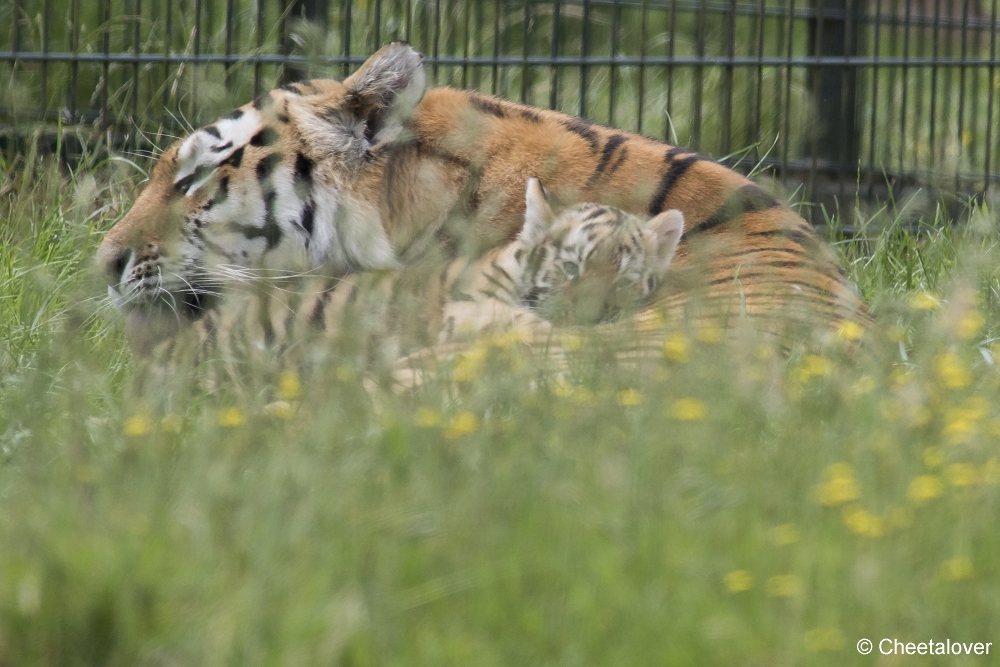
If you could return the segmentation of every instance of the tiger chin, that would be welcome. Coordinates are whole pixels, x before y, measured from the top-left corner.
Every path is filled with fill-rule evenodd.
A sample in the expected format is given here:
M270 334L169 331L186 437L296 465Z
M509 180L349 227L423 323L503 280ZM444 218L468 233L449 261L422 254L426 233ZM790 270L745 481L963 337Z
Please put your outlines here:
M697 274L703 304L724 318L765 317L799 303L813 304L823 326L835 326L847 317L866 321L866 307L842 272L834 254L805 221L750 180L692 151L555 112L515 104L473 92L427 87L422 57L407 44L395 42L382 48L345 80L307 80L272 91L180 140L164 152L130 211L107 234L96 257L113 302L128 314L137 335L153 321L197 319L207 310L219 286L233 277L290 275L313 271L335 278L363 271L391 270L435 257L476 259L514 239L523 222L525 180L536 175L556 201L607 204L647 219L676 208L687 226L671 271L678 275ZM674 292L672 304L689 298L686 292Z
M536 178L527 181L523 225L514 239L472 262L462 257L437 265L417 264L397 269L354 273L338 279L315 276L247 281L230 286L224 299L198 319L157 346L150 358L153 365L170 376L212 360L224 372L208 384L217 385L225 378L239 384L253 368L300 369L307 372L335 356L338 361L380 375L391 371L403 357L491 332L517 331L521 339L545 339L554 324L597 324L634 314L652 301L667 272L683 232L683 215L673 209L647 220L608 206L591 203L563 206L548 196ZM581 287L589 299L565 299ZM593 295L600 295L604 302L593 308Z

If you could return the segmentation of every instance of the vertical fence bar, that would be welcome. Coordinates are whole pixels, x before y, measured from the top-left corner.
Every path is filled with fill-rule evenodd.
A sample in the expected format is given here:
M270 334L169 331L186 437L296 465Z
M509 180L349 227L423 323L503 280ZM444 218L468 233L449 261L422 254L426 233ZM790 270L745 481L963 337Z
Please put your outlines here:
M857 15L859 0L847 0L844 4L843 33L842 48L846 62L840 70L840 114L838 119L846 131L839 141L834 141L837 151L838 194L842 202L845 195L846 170L849 166L852 172L857 173L860 152L861 132L857 126L857 99L856 92L859 79L857 65L849 61L858 54L858 40L857 29L860 22Z
M588 70L587 59L589 55L590 25L590 11L591 7L590 0L583 0L583 17L581 29L581 49L580 84L579 109L578 115L582 118L587 117L587 98Z
M615 115L616 81L616 61L618 57L619 45L619 0L612 0L611 33L611 64L609 70L609 93L608 124L614 127Z
M823 90L827 83L824 69L813 63L812 67L807 66L807 85L810 89L812 106L813 121L809 129L809 169L807 190L808 196L814 199L819 144L821 140L821 132L825 134L832 119L829 113L824 114L822 110L824 105L820 103L824 94L835 95L832 90ZM812 7L816 13L814 19L810 19L811 28L808 32L810 39L809 51L813 54L816 62L822 57L825 45L824 38L825 17L824 12L828 5L835 3L839 4L844 0L813 0ZM809 215L813 222L816 218L816 206Z
M231 93L232 83L232 71L233 65L230 60L232 55L232 43L234 27L234 0L227 0L226 5L225 30L225 54L226 58L224 83L227 93Z
M412 5L412 0L406 0L405 9L406 14L404 19L405 23L404 32L405 36L404 38L408 43L412 41L412 14L413 10Z
M433 65L432 70L434 83L438 83L438 77L439 67L438 63L439 53L439 46L441 19L441 10L440 6L441 0L435 0L435 23L433 33L433 51L432 49Z
M729 0L727 19L726 57L727 61L723 71L723 92L722 137L722 154L727 155L731 152L731 133L732 127L734 71L734 67L736 32L736 0Z
M350 72L351 43L352 25L352 16L353 0L345 0L344 5L344 17L343 28L344 32L343 43L343 57L342 74L346 77Z
M381 0L375 0L374 7L374 17L373 28L374 32L373 39L373 46L372 51L373 53L378 50L381 46L382 41L381 30L382 13Z
M873 58L872 77L871 100L870 104L871 112L869 136L868 193L868 200L873 199L874 184L876 141L876 121L878 113L878 100L879 86L878 86L880 70L879 64L881 41L882 0L876 0L873 46Z
M555 62L559 55L560 17L560 0L555 0L553 4L552 25L552 48L551 52L552 62L550 76L551 84L549 107L554 110L558 108L558 100L559 70L558 66Z
M970 0L964 0L963 9L961 35L959 83L959 91L957 127L957 149L958 155L955 172L955 187L957 192L960 188L961 163L963 157L965 141L964 132L965 98L966 72L967 48L968 34L967 35L969 7Z
M103 54L104 58L102 64L102 78L103 82L101 96L100 124L102 128L110 127L109 108L110 62L110 34L111 0L105 0L102 4L103 13L102 16L102 26L103 30L102 39ZM166 98L164 98L164 108L166 108ZM169 27L169 18L167 26Z
M643 114L645 99L645 81L646 67L645 63L647 52L647 26L648 0L642 0L640 12L640 56L638 90L637 129L637 133L642 134L643 130Z
M988 77L987 88L989 92L987 106L987 120L984 162L984 183L983 190L984 196L989 193L992 177L991 159L992 155L992 134L994 107L994 99L996 95L995 86L995 80L996 70L995 66L996 54L997 30L998 29L997 20L998 0L992 0L990 27L990 63L988 67Z
M195 0L195 10L193 34L193 51L196 62L200 53L201 29L201 18L202 0ZM198 69L196 63L192 62L190 68L191 86L190 118L197 119L198 75ZM284 33L284 15L282 21L282 33Z
M530 35L531 7L529 0L523 0L522 31L522 46L521 89L520 100L522 104L526 104L528 100L529 75L530 75L528 62Z
M785 92L784 115L784 137L782 149L781 171L783 184L787 186L790 145L790 139L791 93L793 73L792 68L792 63L794 44L795 0L790 0L787 12L787 47L785 67Z
M696 30L696 52L695 77L692 113L693 117L691 146L696 151L701 150L702 104L704 81L704 64L706 44L707 0L699 0Z
M758 9L757 59L756 72L756 103L752 123L752 133L751 142L753 146L753 160L755 164L760 161L760 147L762 127L763 80L764 68L763 64L766 22L766 0L761 0Z
M172 44L172 28L173 0L167 0L165 11L164 41L163 52L163 87L161 95L162 99L162 104L165 111L169 109L169 101L172 86L170 84L170 56ZM106 15L110 20L110 0L106 0ZM159 128L158 132L162 132L165 119L159 123ZM107 58L107 49L108 41L105 42L106 48L105 54Z
M980 87L983 72L983 68L978 66L973 69L970 111L969 121L971 130L974 134L979 127ZM986 15L977 8L974 19L975 23L972 50L973 58L983 58L982 41L982 21ZM977 177L975 165L978 154L979 142L973 139L969 147L969 179L970 187L975 187L974 184ZM989 95L992 90L988 86L987 90Z
M499 64L500 42L501 4L501 0L494 0L494 16L493 47L492 80L491 91L493 95L498 95L499 91Z
M461 72L461 88L468 89L468 75L470 48L470 34L472 10L469 1L466 0L464 4L464 11L465 17L463 41L463 58Z
M51 19L51 8L52 0L45 0L43 5L42 46L42 53L47 56L49 52L49 46ZM41 117L46 119L49 107L48 86L48 61L47 58L42 62L41 69L41 87L42 91L41 100Z
M136 130L135 141L138 148L139 134L139 124L138 107L140 78L139 80L141 47L141 23L142 7L141 0L134 0L133 32L132 35L133 49L132 72L131 108L132 120Z
M71 4L71 20L70 49L72 54L69 99L69 110L70 122L75 122L77 119L77 102L79 78L79 66L80 34L81 14L79 0L74 0Z
M900 113L901 117L900 122L900 144L898 172L901 177L904 172L904 161L906 137L909 66L910 38L912 14L912 0L905 0L904 34L902 76L902 96Z
M677 0L671 0L670 10L669 25L668 61L669 63L666 69L667 87L666 114L664 132L664 136L668 143L678 143L672 140L671 131L673 108L673 80L674 68L673 63L675 56Z
M260 57L263 53L264 33L264 26L265 24L263 0L255 0L256 32L256 50L257 56L254 62L254 73L253 96L255 99L260 95L262 86L262 65Z
M939 35L941 0L935 0L935 11L932 35L931 92L929 119L929 144L928 167L929 171L933 172L935 165L936 113L939 48Z

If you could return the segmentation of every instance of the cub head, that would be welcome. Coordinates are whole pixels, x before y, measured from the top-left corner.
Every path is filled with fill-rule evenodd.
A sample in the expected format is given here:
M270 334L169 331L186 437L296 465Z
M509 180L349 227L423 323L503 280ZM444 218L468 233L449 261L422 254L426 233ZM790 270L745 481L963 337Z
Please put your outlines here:
M520 292L523 305L537 309L544 318L557 323L593 323L613 320L644 305L659 287L675 253L684 228L683 214L678 210L668 210L647 221L614 207L592 203L576 204L556 213L538 179L532 178L527 182L525 223L517 238L523 269Z
M241 280L262 271L269 275L315 269L344 274L349 270L387 268L397 264L377 207L379 175L393 146L407 139L406 123L424 94L425 80L421 55L404 43L394 43L382 48L345 81L321 80L292 84L268 93L177 142L164 152L131 209L108 233L98 251L97 266L108 282L110 296L118 307L131 313L169 312L198 316L222 283Z

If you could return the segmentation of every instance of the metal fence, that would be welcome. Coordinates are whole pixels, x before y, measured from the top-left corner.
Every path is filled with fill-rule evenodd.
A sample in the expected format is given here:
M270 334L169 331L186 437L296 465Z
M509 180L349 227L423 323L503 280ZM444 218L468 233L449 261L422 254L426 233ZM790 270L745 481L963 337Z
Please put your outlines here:
M548 107L691 147L742 169L768 169L792 188L802 183L806 196L834 192L843 200L899 194L915 186L979 195L997 187L999 75L996 0L158 0L2 0L0 14L0 137L36 136L58 124L75 127L76 136L161 144L186 127L206 122L282 81L309 76L344 76L387 40L404 38L424 53L432 82L470 88L538 106Z

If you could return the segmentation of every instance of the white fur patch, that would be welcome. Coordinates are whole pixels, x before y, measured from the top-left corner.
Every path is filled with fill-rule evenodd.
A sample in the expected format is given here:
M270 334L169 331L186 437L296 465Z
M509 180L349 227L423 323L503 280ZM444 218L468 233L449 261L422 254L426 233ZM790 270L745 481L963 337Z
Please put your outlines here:
M191 183L185 191L185 196L191 195L212 176L216 167L231 156L238 149L246 145L262 127L262 118L256 109L250 107L242 109L243 113L239 118L225 118L212 125L221 134L218 138L204 129L197 130L182 143L177 153L178 170L174 180L175 184L192 175L201 167L208 167L197 181Z

